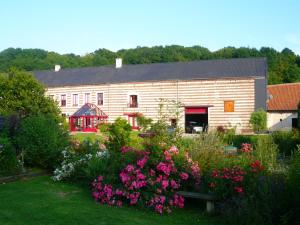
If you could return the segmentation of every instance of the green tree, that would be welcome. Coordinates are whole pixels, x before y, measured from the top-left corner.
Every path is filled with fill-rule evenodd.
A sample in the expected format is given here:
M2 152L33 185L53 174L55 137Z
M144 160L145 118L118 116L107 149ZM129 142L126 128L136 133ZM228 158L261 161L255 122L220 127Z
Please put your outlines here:
M249 121L252 126L254 131L256 132L260 132L266 130L267 128L267 113L262 109L258 109L258 110L252 113Z
M30 115L47 114L52 116L58 119L60 112L55 102L51 99L45 96L45 90L44 86L37 81L31 74L23 71L19 71L14 68L7 73L0 74L0 115L11 115L15 114L21 117L26 117Z

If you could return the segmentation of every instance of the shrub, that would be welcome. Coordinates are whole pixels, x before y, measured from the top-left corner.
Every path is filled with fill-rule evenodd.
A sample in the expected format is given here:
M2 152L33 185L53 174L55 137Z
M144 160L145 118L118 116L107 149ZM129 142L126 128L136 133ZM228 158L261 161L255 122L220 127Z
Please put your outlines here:
M201 167L202 172L204 173L211 170L212 168L216 168L218 163L220 163L224 158L223 148L224 146L218 133L210 132L208 133L204 133L198 134L196 138L190 140L189 142L185 141L188 145L184 148L188 150L190 155L193 160L198 162Z
M278 160L278 148L276 144L274 142L271 136L267 135L265 135L258 138L257 142L254 147L255 151L254 152L254 156L261 161L263 165L268 169L266 170L272 171L276 170L278 167L277 158Z
M300 144L300 139L299 132L295 130L293 131L276 131L272 133L272 137L275 143L278 145L279 151L283 156L289 156L291 155L293 151L297 149L297 145Z
M130 142L130 137L132 129L130 125L128 124L127 120L121 118L117 118L113 124L112 124L108 127L109 137L109 147L114 150L117 151L119 151L120 150L122 146L128 146Z
M257 132L265 131L267 128L267 113L262 109L258 109L258 110L252 113L249 121L252 126L254 131Z
M146 118L145 116L141 115L140 114L137 118L137 120L138 126L142 129L140 130L144 132L149 130L152 123L152 119L150 118Z
M288 173L288 202L289 210L287 214L285 215L286 219L286 224L300 224L300 216L299 218L300 212L300 195L299 197L300 189L300 169L299 171L300 165L300 146L299 144L297 149L294 153L292 157L291 164Z
M63 129L52 117L48 117L40 115L38 116L31 116L26 118L22 121L16 137L16 144L18 148L24 152L25 163L30 166L38 167L48 169L52 169L59 164L61 157L61 152L64 150L68 143L68 132Z
M172 209L177 207L182 208L184 205L184 198L176 194L176 192L192 179L194 184L199 184L200 180L200 170L197 163L194 163L189 156L185 156L185 168L177 167L173 158L179 157L179 152L177 148L173 146L165 151L157 152L157 149L147 149L147 151L139 151L128 147L122 148L121 157L126 157L129 153L131 160L128 164L121 168L118 175L119 179L119 184L112 184L107 181L105 176L100 175L93 183L93 196L95 200L106 204L120 206L125 203L132 205L138 205L147 206L153 209L160 214L164 212L171 212ZM136 158L131 158L132 154L136 156Z
M17 173L20 172L21 166L21 165L16 156L16 153L12 145L7 137L1 137L0 135L0 175L12 175Z

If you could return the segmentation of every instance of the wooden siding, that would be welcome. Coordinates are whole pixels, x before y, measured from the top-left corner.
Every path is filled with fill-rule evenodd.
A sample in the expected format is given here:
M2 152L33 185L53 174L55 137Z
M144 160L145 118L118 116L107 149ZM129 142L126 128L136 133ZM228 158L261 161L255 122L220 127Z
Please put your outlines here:
M84 104L84 93L90 93L90 97L91 103L97 104L97 93L103 93L104 105L99 107L109 116L109 122L113 122L118 117L128 118L123 113L139 112L155 120L157 119L159 98L178 101L187 106L210 106L208 111L209 129L212 130L219 126L232 127L236 126L238 130L250 130L249 123L250 116L254 109L255 104L254 81L253 77L248 79L225 79L203 80L174 81L154 82L129 83L96 85L77 86L50 88L46 91L48 95L54 95L60 104L60 94L66 94L67 102L66 107L61 107L62 113L68 115L72 115L78 108ZM130 94L138 94L138 108L128 108ZM234 112L224 112L224 101L234 100ZM72 94L78 94L79 107L72 107ZM184 110L182 110L182 118L179 124L184 124Z

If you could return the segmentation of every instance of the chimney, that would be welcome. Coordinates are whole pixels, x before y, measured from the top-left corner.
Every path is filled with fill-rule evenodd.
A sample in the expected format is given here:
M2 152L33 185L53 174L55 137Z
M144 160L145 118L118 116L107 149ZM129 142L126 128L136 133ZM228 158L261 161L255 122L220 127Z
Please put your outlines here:
M60 65L55 65L55 69L54 67L55 72L56 72L60 71L61 67Z
M115 67L116 65L116 68L121 68L122 66L122 58L116 58L115 63L116 63Z

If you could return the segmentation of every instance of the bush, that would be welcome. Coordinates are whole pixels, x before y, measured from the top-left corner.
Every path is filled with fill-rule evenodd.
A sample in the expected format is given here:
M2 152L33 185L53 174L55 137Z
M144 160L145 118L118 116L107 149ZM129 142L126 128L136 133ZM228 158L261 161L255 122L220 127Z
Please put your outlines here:
M117 118L113 124L112 124L108 127L109 137L109 145L110 149L114 149L112 150L118 151L120 150L122 146L128 146L130 142L130 137L132 129L130 125L128 124L127 120L121 118Z
M292 152L297 149L297 145L300 144L300 136L298 131L294 130L295 131L276 131L272 133L272 137L275 143L278 145L279 151L283 156L291 156Z
M258 109L258 110L252 113L249 121L252 126L254 131L257 132L265 131L267 128L267 113L262 109Z
M40 115L41 116L32 116L28 117L21 121L20 129L18 131L16 138L16 144L19 149L24 152L24 160L27 165L37 167L43 168L51 170L58 165L61 159L61 153L65 148L68 144L68 132L63 129L56 121L56 120L51 117L44 116Z
M0 175L10 175L17 174L21 169L21 165L18 160L16 156L16 153L12 145L7 137L1 137L0 135Z
M190 140L188 144L189 145L184 148L188 150L190 155L193 160L198 162L201 168L202 172L203 173L204 173L211 170L212 168L216 168L218 164L219 163L224 160L224 152L223 148L224 146L218 133L215 133L211 132L209 133L204 133L198 134L196 138Z
M300 145L298 145L298 147L294 154L293 153L291 164L288 173L288 202L289 210L287 214L285 215L286 223L287 224L300 224L300 216L299 218L300 212L300 195L299 197L300 189Z
M278 148L276 144L274 142L271 136L267 135L263 135L265 136L260 136L260 138L258 138L257 142L254 147L254 156L261 161L263 165L267 168L268 171L275 171L278 167L277 158L278 160Z

